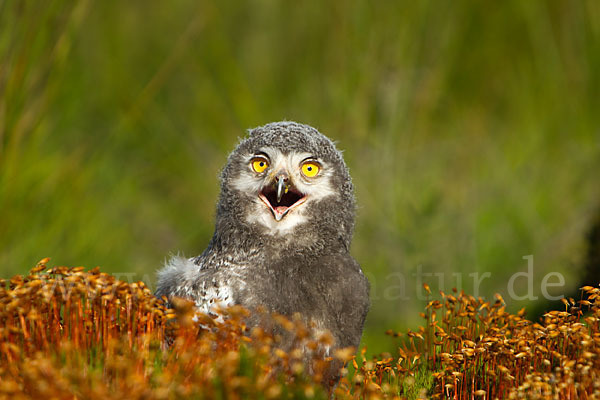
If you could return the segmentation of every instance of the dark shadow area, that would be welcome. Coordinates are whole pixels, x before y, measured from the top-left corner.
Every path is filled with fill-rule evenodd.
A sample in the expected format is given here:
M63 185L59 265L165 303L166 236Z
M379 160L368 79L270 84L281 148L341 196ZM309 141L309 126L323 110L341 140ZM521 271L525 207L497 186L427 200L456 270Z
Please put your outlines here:
M582 270L582 276L576 289L570 293L566 294L564 298L574 300L575 302L587 298L587 296L582 296L581 287L586 286L591 286L595 287L599 285L600 281L600 207L595 213L586 235L586 242L587 246L585 260ZM533 321L538 321L547 311L556 310L565 310L565 304L562 300L544 303L538 303L532 307L528 316Z

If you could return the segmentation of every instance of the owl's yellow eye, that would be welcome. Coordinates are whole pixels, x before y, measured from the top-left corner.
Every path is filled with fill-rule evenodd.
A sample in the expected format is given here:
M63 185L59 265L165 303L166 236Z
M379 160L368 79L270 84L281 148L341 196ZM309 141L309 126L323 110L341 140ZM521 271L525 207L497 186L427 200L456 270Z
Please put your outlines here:
M311 178L316 176L319 172L320 171L320 167L317 163L312 161L308 161L303 164L302 163L301 170L304 176Z
M251 161L251 165L252 167L255 172L260 173L267 169L269 167L269 163L266 159L262 158L256 158Z

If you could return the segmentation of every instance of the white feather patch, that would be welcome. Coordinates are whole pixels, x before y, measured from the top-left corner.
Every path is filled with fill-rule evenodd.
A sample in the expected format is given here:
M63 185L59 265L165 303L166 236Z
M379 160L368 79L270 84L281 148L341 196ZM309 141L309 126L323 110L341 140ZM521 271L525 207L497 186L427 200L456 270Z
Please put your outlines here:
M187 298L194 300L197 311L211 315L219 314L217 310L233 305L233 295L231 287L225 282L218 280L214 276L204 273L202 265L195 264L193 260L179 256L174 256L167 261L163 269L158 272L158 286L165 286L173 288L172 293Z

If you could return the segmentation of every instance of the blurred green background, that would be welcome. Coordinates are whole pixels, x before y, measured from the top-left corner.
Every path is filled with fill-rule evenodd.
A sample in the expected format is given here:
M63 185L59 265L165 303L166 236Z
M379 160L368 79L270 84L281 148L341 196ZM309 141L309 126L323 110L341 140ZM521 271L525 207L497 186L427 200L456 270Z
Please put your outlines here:
M263 0L243 2L191 1L0 0L0 277L25 272L40 259L49 255L53 265L85 265L154 285L155 272L170 253L199 254L212 236L219 170L246 129L285 118L312 125L339 142L355 182L359 207L352 252L372 281L372 302L364 342L375 352L389 347L381 332L417 326L424 301L420 280L427 282L435 292L455 287L490 298L499 291L513 310L534 304L508 296L507 283L515 272L528 270L524 256L533 255L532 295L543 301L540 283L549 271L564 275L565 285L550 292L564 294L579 286L586 249L585 236L600 202L600 3L596 1L420 1L416 2L322 1L282 2ZM515 292L523 297L530 288L525 277L515 280ZM472 273L488 273L477 290Z

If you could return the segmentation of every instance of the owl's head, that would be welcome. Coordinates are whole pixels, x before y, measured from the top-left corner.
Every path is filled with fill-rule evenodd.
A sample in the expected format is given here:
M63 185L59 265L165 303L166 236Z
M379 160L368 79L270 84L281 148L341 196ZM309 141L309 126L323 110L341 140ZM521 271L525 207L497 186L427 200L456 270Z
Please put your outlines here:
M341 153L335 147L334 143L315 129L309 126L292 122L277 122L250 130L248 135L229 156L227 164L222 173L221 192L217 213L217 231L227 231L229 236L246 233L260 237L262 241L281 241L311 248L321 247L324 242L337 241L347 248L350 242L353 228L355 207L352 183Z

